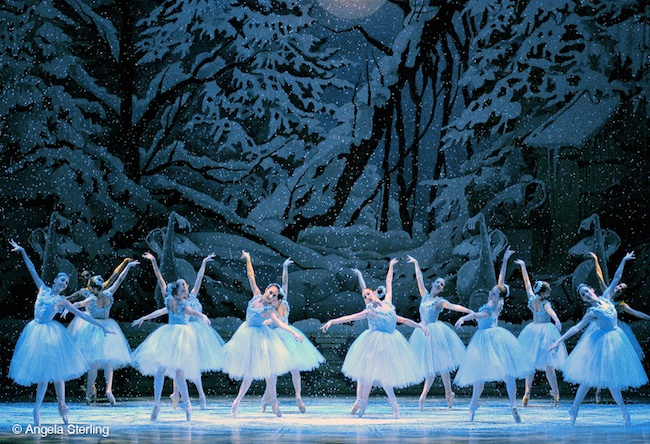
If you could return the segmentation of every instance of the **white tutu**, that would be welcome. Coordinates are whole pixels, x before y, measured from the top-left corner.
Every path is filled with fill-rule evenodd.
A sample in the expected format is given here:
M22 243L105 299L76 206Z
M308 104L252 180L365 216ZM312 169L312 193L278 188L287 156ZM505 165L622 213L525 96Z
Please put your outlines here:
M629 340L623 331L619 327L612 330L602 330L596 327L591 333L583 335L561 367L564 380L571 383L584 384L591 387L625 389L629 387L637 387L649 382L638 356Z
M342 368L343 374L351 379L358 381L371 382L376 386L385 385L400 388L420 383L425 378L420 369L417 359L408 342L399 331L394 330L390 333L375 329L364 331L351 345L346 355Z
M467 347L467 352L455 376L454 383L459 386L469 386L478 382L501 381L508 377L513 377L517 379L523 378L534 371L532 363L526 352L521 346L513 334L501 327L493 327L477 330Z
M300 330L292 326L288 326L294 331L303 337L303 342L298 342L291 333L280 328L274 329L289 352L293 361L292 370L305 371L313 370L326 360L315 346L311 342Z
M519 335L518 340L522 347L528 354L536 370L545 370L548 365L556 369L562 365L567 356L567 350L563 341L559 347L552 352L549 352L549 347L561 336L554 324L548 322L540 323L531 322L525 326Z
M641 345L638 341L631 328L628 324L620 321L618 321L618 326L626 335L638 356L640 360L644 360L645 354Z
M89 365L103 366L107 364L111 365L116 369L131 365L131 350L127 340L117 322L112 319L95 319L108 329L114 332L114 334L105 334L101 328L81 319L81 322L76 323L71 329L72 322L68 327L72 337L77 346L86 359Z
M222 369L233 379L251 378L257 380L289 372L293 367L294 361L278 335L269 327L265 325L258 327L248 327L247 322L243 322L223 348L224 359Z
M77 347L65 327L55 320L43 323L32 320L24 328L16 345L9 369L9 377L19 384L26 386L42 382L66 381L80 377L88 370L88 365L84 357Z
M143 343L138 346L132 355L133 365L144 375L155 376L161 366L166 369L165 375L174 379L177 370L183 370L185 379L196 381L200 380L201 370L201 364L197 339L193 329L186 324L166 324L159 327L146 338Z
M428 338L421 329L414 330L409 340L410 345L420 365L422 374L426 377L434 377L439 374L452 372L457 369L466 353L466 348L462 341L459 337L448 325L441 321L437 321L428 324L424 327L430 332Z
M223 358L222 350L224 342L220 335L211 327L201 322L189 322L188 324L195 333L198 343L199 356L201 361L201 372L221 370L222 366Z

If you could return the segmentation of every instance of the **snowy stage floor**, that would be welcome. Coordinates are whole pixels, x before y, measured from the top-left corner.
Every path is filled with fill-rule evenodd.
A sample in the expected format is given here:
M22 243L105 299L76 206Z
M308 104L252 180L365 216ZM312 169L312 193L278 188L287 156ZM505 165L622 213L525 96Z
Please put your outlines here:
M283 416L279 418L272 414L269 406L266 413L260 413L260 396L249 396L244 399L236 419L229 417L231 397L209 398L207 409L201 410L195 405L192 422L186 422L183 409L172 410L168 399L163 403L158 421L152 423L149 418L152 406L151 400L121 400L115 408L103 403L90 406L70 402L69 426L63 426L54 402L44 403L42 410L42 433L32 427L32 403L1 403L0 442L165 443L263 442L268 443L314 442L327 443L399 442L403 444L424 442L465 443L543 442L584 444L605 442L629 444L650 442L650 404L632 401L628 405L633 425L625 430L622 426L622 416L616 404L583 404L576 425L570 426L567 410L571 401L565 398L556 409L549 400L532 400L527 408L519 408L523 423L515 424L505 399L482 399L474 423L467 422L469 399L459 399L451 410L439 398L431 400L424 411L418 410L416 398L399 398L402 418L394 420L385 397L372 397L363 419L350 415L349 410L353 401L352 397L304 398L308 413L300 414L292 398L281 398Z

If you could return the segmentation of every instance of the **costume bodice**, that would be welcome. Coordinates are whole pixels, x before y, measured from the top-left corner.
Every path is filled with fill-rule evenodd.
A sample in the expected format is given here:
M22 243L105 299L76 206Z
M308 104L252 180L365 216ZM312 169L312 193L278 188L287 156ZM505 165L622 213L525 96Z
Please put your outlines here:
M97 297L94 295L91 296L92 300L88 306L87 310L92 317L96 319L108 319L110 310L114 302L113 294L107 290L102 292L103 296L109 299L109 301L107 305L103 307L98 307L97 302Z
M186 305L190 308L203 314L202 305L198 298L196 294L191 291L188 298L186 301ZM204 322L200 317L190 315L189 322Z
M383 303L389 305L389 310L379 309L370 303L367 307L370 311L371 315L368 319L369 328L389 333L391 333L395 330L396 324L396 316L395 307L391 304Z
M528 306L533 314L533 323L546 323L551 322L551 316L547 313L546 308L548 305L550 308L550 301L541 301L540 304L539 311L536 311L533 306L533 302L537 297L533 297L528 299Z
M283 305L284 305L285 309L285 314L281 316L280 315L278 310L278 316L280 320L286 324L289 324L288 320L289 316L290 307L288 303L285 299L284 299L280 301L280 305L278 308ZM273 323L269 325L272 328L277 328L277 324Z
M440 314L444 309L441 304L447 300L437 296L433 297L430 295L426 295L421 301L419 308L421 322L425 324L433 323L437 321Z
M493 328L498 326L498 318L503 306L503 302L500 300L496 308L493 308L487 303L480 307L478 311L481 312L487 312L489 316L484 318L477 318L478 330Z
M165 305L168 310L168 324L187 324L189 321L189 316L183 313L184 309L187 304L187 301L184 301L178 304L177 305L177 313L173 313L169 306L169 302L174 296L168 296L165 300Z
M62 311L55 308L56 304L64 298L59 294L53 294L52 289L44 286L39 289L34 309L34 319L39 323L46 323L52 321L56 313Z
M255 295L248 303L246 314L246 322L248 327L261 327L263 323L268 317L267 315L275 308L269 305L264 305L260 307L253 307L254 301L261 300L262 296L260 295Z
M616 329L618 323L617 318L617 310L613 303L605 302L601 298L601 304L596 307L590 307L586 312L591 313L597 317L594 321L600 330L608 331Z

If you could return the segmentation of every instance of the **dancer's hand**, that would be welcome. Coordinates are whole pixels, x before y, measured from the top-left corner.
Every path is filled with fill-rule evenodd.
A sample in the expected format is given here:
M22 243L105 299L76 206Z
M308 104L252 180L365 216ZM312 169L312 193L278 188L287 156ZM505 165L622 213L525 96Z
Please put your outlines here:
M506 260L516 252L508 247L505 252L504 255L504 260Z
M102 330L103 330L105 337L108 334L116 334L116 332L108 327L102 326Z
M430 335L430 333L423 324L419 323L418 326L423 332L423 334L427 337L431 336Z
M140 319L135 320L132 322L132 326L137 327L139 327L143 324L144 320L143 318L138 318Z
M21 252L24 251L24 248L22 247L16 242L12 239L10 240L9 241L10 245L13 247L11 251L17 251Z
M212 262L216 256L215 253L211 253L203 259L203 263Z
M294 264L294 261L291 260L291 258L287 258L283 263L283 267L286 267L292 264Z
M204 313L202 316L202 320L205 325L211 325L211 321Z
M463 325L464 321L463 317L462 317L458 319L454 325L456 329L458 329Z
M133 260L131 261L127 264L128 269L129 268L140 264L140 262L136 260Z
M518 265L523 266L525 265L525 262L521 259L518 259L514 260L514 263Z
M560 341L558 340L556 340L549 348L549 352L551 352L558 348L559 346Z
M294 332L294 338L295 340L300 342L301 343L303 342L303 338L302 335L299 334Z
M333 322L329 321L327 322L320 327L321 331L325 332L323 333L327 332L330 327L331 327L332 323Z
M157 261L156 260L152 253L148 252L147 252L143 254L143 258L147 259L153 262Z
M242 254L241 258L243 259L250 260L250 254L247 252L243 250L242 249Z
M418 260L413 257L409 255L407 255L408 260L407 261L408 263L412 263L417 265L418 264Z
M623 259L623 261L631 260L635 259L634 252L628 252Z

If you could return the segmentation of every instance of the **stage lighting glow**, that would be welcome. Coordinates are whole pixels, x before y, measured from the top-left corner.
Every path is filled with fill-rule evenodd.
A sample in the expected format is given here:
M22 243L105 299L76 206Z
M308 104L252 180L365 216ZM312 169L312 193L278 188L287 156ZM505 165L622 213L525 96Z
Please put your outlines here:
M345 19L359 19L369 16L381 8L384 4L386 0L318 0L321 6L330 13L338 17Z

